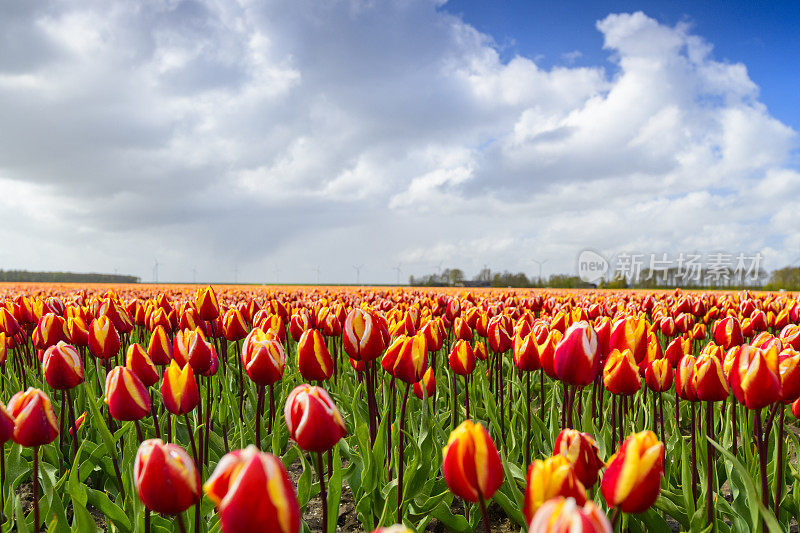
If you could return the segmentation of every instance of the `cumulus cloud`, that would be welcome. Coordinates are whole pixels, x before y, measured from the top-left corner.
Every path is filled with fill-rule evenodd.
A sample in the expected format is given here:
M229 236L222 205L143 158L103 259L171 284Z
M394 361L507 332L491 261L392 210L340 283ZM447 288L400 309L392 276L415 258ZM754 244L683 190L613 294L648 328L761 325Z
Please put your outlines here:
M773 269L795 259L800 233L794 220L800 175L792 164L798 134L770 115L744 65L716 60L712 46L685 24L667 26L642 13L612 14L597 22L610 63L587 67L571 66L577 54L565 55L562 64L544 70L534 58L518 56L503 62L495 42L432 0L392 2L233 1L0 2L0 195L0 264L7 268L125 271L150 279L152 262L159 258L161 279L187 280L195 266L201 279L233 280L274 281L313 281L320 265L322 281L354 281L353 265L363 264L361 281L393 281L392 267L402 261L404 274L431 272L440 262L475 272L482 266L537 272L530 258L548 258L546 272L572 271L577 252L588 246L605 252L709 250L764 251Z

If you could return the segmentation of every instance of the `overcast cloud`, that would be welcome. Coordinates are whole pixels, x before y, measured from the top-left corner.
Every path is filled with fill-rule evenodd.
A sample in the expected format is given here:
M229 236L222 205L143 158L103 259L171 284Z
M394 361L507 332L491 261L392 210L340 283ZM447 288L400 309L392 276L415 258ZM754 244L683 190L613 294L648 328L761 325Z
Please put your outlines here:
M470 275L483 266L536 273L532 258L548 260L544 272L573 272L576 254L587 246L604 252L761 251L772 269L794 262L800 255L800 174L797 170L797 133L770 115L744 65L719 61L709 44L688 25L666 26L642 13L610 14L587 31L601 31L609 61L593 68L573 67L574 51L558 67L545 71L527 56L501 62L496 43L432 1L233 1L55 2L0 0L0 268L120 272L151 278L154 259L161 261L160 280L191 280L194 266L199 280L238 281L314 282L319 264L321 281L355 281L354 265L362 265L361 282L394 282L398 262L404 276L435 271L438 264L461 267Z

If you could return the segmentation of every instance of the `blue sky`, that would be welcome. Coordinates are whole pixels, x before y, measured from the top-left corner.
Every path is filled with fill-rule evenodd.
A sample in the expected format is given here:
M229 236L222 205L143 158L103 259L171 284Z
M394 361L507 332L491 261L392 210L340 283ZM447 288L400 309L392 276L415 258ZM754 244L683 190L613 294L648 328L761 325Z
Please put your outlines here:
M800 2L782 0L761 2L737 0L727 1L576 1L476 0L448 0L441 9L462 16L465 21L493 37L501 49L502 56L507 59L519 54L537 59L537 63L544 67L567 64L590 66L604 63L610 69L615 68L607 60L609 52L602 49L603 37L595 28L595 23L610 13L641 11L665 24L689 23L693 33L700 35L714 45L714 55L717 60L744 63L752 80L760 87L760 98L772 114L795 129L800 131ZM579 57L565 55L575 51L582 53Z
M798 15L789 2L622 2L580 3L442 0L174 0L169 2L0 0L0 268L132 273L150 281L157 258L160 281L207 281L298 282L327 282L354 282L360 264L360 282L394 282L399 264L403 277L434 272L439 265L462 268L470 277L482 268L539 274L533 259L547 260L542 274L573 273L580 251L591 248L609 256L621 253L762 253L767 270L791 264L800 256L799 86Z

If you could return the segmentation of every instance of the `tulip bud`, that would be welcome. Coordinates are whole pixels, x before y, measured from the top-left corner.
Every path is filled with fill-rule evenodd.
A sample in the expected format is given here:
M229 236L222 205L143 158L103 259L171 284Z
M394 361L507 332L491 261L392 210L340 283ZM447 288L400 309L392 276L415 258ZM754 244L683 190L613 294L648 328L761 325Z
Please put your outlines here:
M70 436L75 436L76 432L80 430L84 423L85 419L87 413L85 412L79 416L75 421L74 425L69 428L69 432Z
M91 353L100 360L107 360L115 356L121 348L121 344L118 332L108 316L103 315L92 321L89 331L88 338L88 346Z
M641 383L636 363L630 350L626 348L622 353L618 349L614 349L609 356L603 370L603 382L606 389L613 394L624 395L631 395L638 391L641 387Z
M728 316L715 324L713 331L713 335L715 343L722 347L726 351L733 347L743 344L744 340L741 324L737 318Z
M673 380L673 369L669 361L665 358L651 361L645 371L645 381L648 387L655 392L664 392L671 388Z
M195 306L201 319L207 321L215 320L220 314L220 310L214 290L209 285L207 288L198 290L195 300Z
M453 334L455 339L469 341L473 341L473 333L472 329L462 317L457 317L454 322L453 327Z
M50 347L44 352L43 361L44 377L48 384L53 388L59 390L66 390L71 389L84 381L84 370L82 361L76 348L60 340L56 345Z
M539 533L612 533L613 529L608 519L596 505L590 501L581 506L577 504L574 498L557 497L547 501L538 510L530 523L528 531Z
M347 435L347 431L344 422L336 406L326 391L320 387L302 384L291 391L286 401L284 412L285 419L290 436L302 450L320 452L329 450L342 438Z
M647 430L632 435L623 442L618 451L609 461L599 488L609 507L619 507L624 513L642 513L654 504L659 494L661 481L664 470L664 446L652 431Z
M254 328L245 340L242 346L242 362L248 377L258 385L265 386L273 384L281 380L285 367L285 352L280 342L275 338L271 338L259 328Z
M138 377L145 387L149 387L157 383L160 378L158 371L145 350L137 343L133 343L128 348L126 356L126 367Z
M586 494L584 486L578 479L571 463L566 456L559 454L543 460L536 460L530 465L527 475L527 482L523 510L527 522L531 521L542 504L552 498L560 496L573 498L582 506L586 501Z
M779 354L779 374L781 382L781 391L780 400L785 404L791 403L800 396L800 353L791 348L787 348Z
M784 345L792 347L795 350L800 350L800 325L789 324L782 329L779 336Z
M676 332L676 325L675 321L672 317L666 316L660 322L660 327L662 334L666 337L673 337Z
M487 340L491 349L497 353L504 353L512 347L512 343L511 332L512 328L505 316L500 315L493 318L489 321L487 332Z
M173 346L168 337L165 329L161 326L157 326L154 330L150 339L147 352L153 364L160 366L168 365L173 359Z
M299 371L304 379L309 381L313 380L320 381L326 380L331 377L333 370L333 361L326 345L325 340L320 332L315 329L308 329L301 336L297 346L297 359Z
M432 368L428 368L420 381L414 383L413 388L414 393L421 401L426 394L428 397L432 396L436 388L436 383L434 373Z
M599 447L591 435L572 429L564 429L557 437L554 447L553 455L562 455L568 459L572 466L578 480L586 487L591 488L597 481L599 471L605 466L599 455Z
M175 515L183 512L200 501L200 475L193 460L184 449L175 444L165 444L159 439L150 439L142 442L137 452L134 464L134 482L138 497L148 510L169 515Z
M0 401L0 448L9 440L13 437L15 424L13 417L9 413L5 405Z
M49 398L43 391L33 388L29 388L24 392L17 392L10 400L6 412L14 419L13 441L24 447L34 447L49 444L55 439L59 432L58 423Z
M569 327L556 348L553 359L555 372L559 379L571 385L585 386L591 383L599 373L601 363L598 351L597 335L587 322L578 322Z
M301 518L297 497L292 483L281 461L272 455L258 451L255 446L251 445L247 449L234 451L225 455L218 464L215 470L203 487L204 492L217 508L221 527L223 533L246 533L254 531L266 531L278 533L296 533L300 530Z
M693 380L698 400L703 401L721 401L726 399L729 394L729 387L725 377L720 359L713 355L709 354L702 354L696 359Z
M692 401L697 401L697 393L696 393L694 377L696 363L696 359L691 355L686 355L681 360L678 366L676 373L675 387L677 396L685 400Z
M347 315L342 332L343 348L350 358L359 361L370 361L378 358L385 347L384 341L378 321L373 313L367 310L354 308Z
M415 533L404 525L396 524L391 526L385 527L380 527L375 529L370 533Z
M454 344L448 359L449 364L454 373L458 375L465 376L470 375L473 371L476 365L476 358L472 347L468 341L461 339Z
M456 495L469 502L476 503L482 498L487 499L491 498L503 482L504 474L502 464L494 443L485 428L479 423L474 423L470 420L466 420L451 432L448 443L443 450L443 472L445 481L452 492Z
M421 379L427 367L427 347L424 335L418 334L411 337L401 336L388 348L381 362L382 366L388 373L406 383L413 384Z
M541 366L539 356L539 352L535 333L531 332L524 336L516 335L514 339L513 350L513 357L515 365L522 371L533 371L538 370Z
M237 341L246 337L248 330L247 322L242 314L238 309L232 308L225 313L222 319L223 332L225 337L228 341Z
M646 321L643 319L638 319L634 317L627 317L616 321L612 327L610 339L610 348L622 351L626 349L630 350L635 362L637 364L645 358L647 351L647 340Z
M481 340L475 343L473 350L475 355L478 360L485 361L488 357L488 352L485 345Z
M187 364L191 365L196 374L206 375L212 372L217 356L214 347L206 340L202 330L199 328L193 331L183 330L175 334L173 356L181 367Z
M759 409L776 402L780 398L781 384L779 374L778 352L774 347L768 350L762 350L758 348L746 345L733 348L733 360L731 364L730 384L736 398L749 409Z
M181 415L190 412L198 405L200 400L198 387L195 379L195 375L190 365L185 365L183 369L173 360L165 372L162 384L162 395L165 408L175 415Z
M111 416L117 420L126 421L140 420L151 412L151 401L146 389L138 377L125 367L119 366L107 374L105 388L105 402L108 406Z

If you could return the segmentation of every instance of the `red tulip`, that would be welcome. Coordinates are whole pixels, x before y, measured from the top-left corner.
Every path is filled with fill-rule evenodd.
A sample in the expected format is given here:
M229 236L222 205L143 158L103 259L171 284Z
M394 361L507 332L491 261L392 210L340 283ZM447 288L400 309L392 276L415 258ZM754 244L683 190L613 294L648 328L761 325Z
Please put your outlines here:
M563 455L558 454L543 460L536 460L529 467L527 475L527 486L524 498L523 511L526 518L526 522L530 523L537 511L547 501L558 496L574 498L581 506L587 501L585 488L576 475L573 467L568 458Z
M51 443L59 433L58 424L49 398L43 391L33 388L29 388L24 392L18 392L10 399L7 409L8 414L14 419L13 441L25 447L35 447Z
M46 349L43 356L43 365L45 381L53 388L59 390L66 390L71 389L84 381L84 370L82 361L76 348L60 340L57 344Z
M599 447L591 435L572 429L564 429L557 437L552 455L562 455L566 457L572 466L577 478L585 487L590 488L597 482L599 471L605 466L599 455Z
M701 401L721 401L726 399L729 394L729 387L723 371L722 364L719 358L713 355L705 353L699 356L696 360L693 378L697 399Z
M350 358L359 361L370 361L378 358L385 347L384 338L381 331L381 326L374 313L364 309L353 308L347 315L342 332L343 348Z
M449 356L448 363L455 374L463 376L471 375L476 365L476 358L471 344L466 340L461 339L454 344Z
M151 401L146 389L138 377L125 367L119 366L107 374L105 388L105 402L108 406L111 416L117 420L126 421L140 420L151 413Z
M651 361L645 371L645 381L648 387L655 392L663 392L669 390L672 385L674 372L671 363L665 358Z
M436 389L436 383L433 369L429 367L426 371L421 380L413 384L413 390L415 395L421 400L427 395L428 397L432 396Z
M165 408L175 415L181 415L190 412L198 405L200 400L198 388L194 373L190 365L186 365L183 369L173 360L165 372L162 384L162 395Z
M411 337L401 336L388 348L381 362L382 366L387 372L403 382L413 384L421 379L427 367L427 345L423 334L418 334Z
M539 533L612 533L613 529L608 519L594 503L590 501L581 506L578 505L574 498L557 497L549 500L543 504L536 513L531 522L528 531Z
M641 383L637 366L630 349L625 349L622 353L618 349L614 349L609 356L603 370L603 382L606 389L613 394L624 395L631 395L638 391L641 387Z
M616 454L609 460L607 468L600 485L600 489L609 507L619 507L624 513L640 513L646 511L655 503L660 491L661 480L664 470L664 446L652 431L643 431L632 435L624 441Z
M134 482L138 497L148 510L170 515L180 514L200 501L200 475L193 460L184 449L175 444L165 444L159 439L150 439L142 442L137 452L134 464Z
M107 360L117 355L121 347L121 344L118 332L108 316L103 315L92 321L89 331L88 338L88 346L91 353L100 360Z
M597 335L587 322L578 322L569 327L556 348L553 359L555 372L559 379L571 385L585 386L591 383L600 372L601 362L598 350Z
M291 391L286 401L284 414L290 437L295 440L302 450L317 452L322 452L331 449L347 432L344 422L337 408L326 391L320 387L302 384Z
M215 320L220 314L220 310L214 290L209 285L207 288L198 290L195 300L195 306L201 319L207 321Z
M251 445L247 449L234 451L226 455L221 459L213 473L203 487L204 491L217 508L223 533L248 533L254 531L268 531L278 533L296 533L300 530L301 518L299 507L293 484L280 460L270 454L261 452Z
M137 343L133 343L128 348L126 356L126 367L138 377L145 387L149 387L155 384L159 381L160 377L157 369L150 358L147 352Z
M474 423L470 420L465 420L451 433L447 444L443 450L443 468L444 478L451 491L456 495L467 501L475 503L480 499L490 499L503 482L504 474L501 461L493 441L482 425Z
M539 357L539 351L535 333L531 332L524 336L518 335L514 337L513 352L513 357L515 365L522 371L534 371L540 369L541 365Z
M153 331L148 347L148 354L153 364L160 366L168 365L173 359L173 346L168 337L166 331L163 326L159 325Z
M297 346L297 357L298 367L302 377L306 380L324 381L328 379L332 376L333 368L333 361L326 345L325 340L320 332L315 329L308 329L301 336Z

